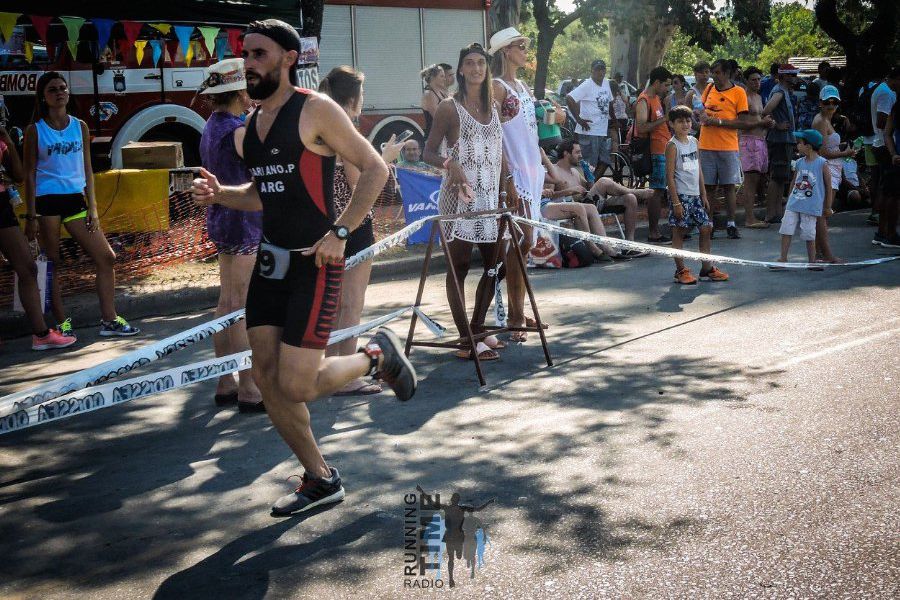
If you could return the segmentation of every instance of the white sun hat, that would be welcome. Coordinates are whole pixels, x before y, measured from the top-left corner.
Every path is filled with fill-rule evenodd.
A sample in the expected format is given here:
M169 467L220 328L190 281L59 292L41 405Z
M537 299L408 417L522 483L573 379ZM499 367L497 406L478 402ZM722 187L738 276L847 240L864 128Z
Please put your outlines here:
M524 36L514 27L509 27L495 33L490 39L488 53L493 56L497 51L509 45L516 40L523 40L528 44L530 40Z
M241 58L230 58L218 62L208 67L206 74L206 78L201 86L200 94L215 94L238 90L242 90L246 89L246 81L244 69L244 60Z

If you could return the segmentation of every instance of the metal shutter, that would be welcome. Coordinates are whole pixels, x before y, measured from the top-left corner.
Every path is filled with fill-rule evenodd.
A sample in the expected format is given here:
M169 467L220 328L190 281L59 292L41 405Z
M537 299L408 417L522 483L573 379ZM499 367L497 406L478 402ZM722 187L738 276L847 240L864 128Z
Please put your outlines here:
M365 109L388 110L408 110L419 105L422 89L418 82L418 74L421 69L421 36L419 16L419 9L409 8L356 7L358 69L365 73Z
M455 71L459 56L459 51L470 43L477 42L485 46L483 15L482 11L442 9L424 9L425 38L427 42L425 50L425 59L426 65L445 63L452 65Z
M321 34L319 72L320 80L333 68L340 65L353 65L352 33L351 20L351 6L326 5L324 10L323 25Z

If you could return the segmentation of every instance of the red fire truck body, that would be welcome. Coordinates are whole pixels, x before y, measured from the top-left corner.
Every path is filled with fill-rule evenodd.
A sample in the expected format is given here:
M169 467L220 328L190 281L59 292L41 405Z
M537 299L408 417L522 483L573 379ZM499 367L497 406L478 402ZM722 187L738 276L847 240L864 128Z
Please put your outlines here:
M31 120L36 79L45 71L56 70L68 78L76 115L88 122L93 139L93 150L98 170L108 167L122 168L121 148L131 141L181 141L187 166L199 164L199 139L209 112L202 101L190 104L204 77L204 68L217 59L202 54L187 65L180 47L173 64L167 51L155 67L150 46L145 47L143 61L138 65L134 48L124 61L112 42L98 60L90 42L82 39L74 60L66 44L66 27L54 20L49 28L48 45L54 45L55 57L51 60L45 46L36 43L31 64L9 43L6 56L0 56L0 92L9 114L9 126L23 127ZM448 0L429 2L406 0L367 0L360 2L329 0L325 4L318 68L300 68L301 85L316 87L319 75L340 64L352 65L366 74L364 110L359 122L361 130L375 145L408 128L421 137L424 123L419 103L423 88L419 73L424 66L441 62L455 64L459 49L472 42L485 43L485 0ZM250 8L246 20L230 13L231 21L187 20L184 10L171 20L160 17L147 22L223 27L218 36L227 37L226 28L244 27L248 21L266 16ZM32 40L26 29L32 26L27 16L22 16L14 36ZM120 18L87 8L80 11L99 17ZM291 23L300 28L300 9ZM89 19L81 32L92 31Z

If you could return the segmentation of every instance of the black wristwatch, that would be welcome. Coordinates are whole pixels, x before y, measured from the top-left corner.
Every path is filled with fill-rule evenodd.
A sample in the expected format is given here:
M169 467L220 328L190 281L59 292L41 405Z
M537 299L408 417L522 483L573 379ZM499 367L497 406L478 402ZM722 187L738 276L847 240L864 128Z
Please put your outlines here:
M347 240L349 236L350 230L345 226L336 224L331 226L331 230L339 240Z

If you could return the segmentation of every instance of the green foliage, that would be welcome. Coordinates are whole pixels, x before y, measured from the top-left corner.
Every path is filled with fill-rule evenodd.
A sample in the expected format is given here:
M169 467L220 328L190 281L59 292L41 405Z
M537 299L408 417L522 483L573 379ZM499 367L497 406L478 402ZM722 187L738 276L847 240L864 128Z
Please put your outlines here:
M724 39L723 43L713 45L709 51L702 49L681 29L676 32L672 44L663 61L663 65L675 73L690 74L692 65L701 60L711 62L717 58L734 58L741 66L755 65L766 73L771 62L783 62L791 56L829 56L842 54L840 47L817 27L814 13L797 3L773 5L771 12L771 26L769 30L769 42L764 44L751 34L741 34L737 25L727 12L722 11L714 21L715 27Z
M598 59L609 60L609 45L607 33L603 23L591 31L586 30L581 22L576 21L557 37L550 55L547 79L547 87L556 90L560 81L574 77L583 78L589 75L589 66L592 61ZM522 14L519 30L533 41L529 52L531 60L522 73L523 79L533 86L536 67L534 48L537 38L537 27L532 16L528 14ZM604 33L594 33L600 30Z
M760 53L758 61L760 65L768 65L774 62L783 62L792 56L826 56L843 54L843 50L818 27L814 13L797 2L773 6L770 40Z

